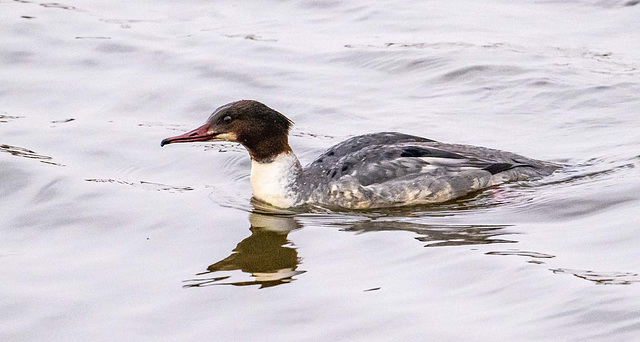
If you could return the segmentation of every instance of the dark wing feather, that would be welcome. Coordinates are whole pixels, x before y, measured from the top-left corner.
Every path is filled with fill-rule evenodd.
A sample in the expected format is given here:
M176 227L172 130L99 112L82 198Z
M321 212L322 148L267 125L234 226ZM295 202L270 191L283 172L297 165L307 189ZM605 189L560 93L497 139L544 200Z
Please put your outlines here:
M512 169L519 165L516 165L508 163L494 163L482 169L489 172L493 175L502 172Z

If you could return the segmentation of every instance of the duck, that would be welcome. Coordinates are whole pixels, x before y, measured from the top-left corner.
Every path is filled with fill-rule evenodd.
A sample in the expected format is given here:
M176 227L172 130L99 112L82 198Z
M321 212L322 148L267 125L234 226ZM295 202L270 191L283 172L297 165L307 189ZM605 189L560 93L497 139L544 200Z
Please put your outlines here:
M250 181L254 198L275 207L288 209L307 205L350 210L357 210L435 204L451 201L506 182L534 180L551 174L561 166L556 163L532 159L513 153L490 148L469 145L445 143L417 136L394 132L373 133L352 137L328 149L307 166L302 166L289 144L289 135L293 122L284 115L262 103L254 100L242 100L223 105L216 109L202 126L181 135L166 138L161 141L161 146L177 143L226 141L241 144L248 152L251 159Z

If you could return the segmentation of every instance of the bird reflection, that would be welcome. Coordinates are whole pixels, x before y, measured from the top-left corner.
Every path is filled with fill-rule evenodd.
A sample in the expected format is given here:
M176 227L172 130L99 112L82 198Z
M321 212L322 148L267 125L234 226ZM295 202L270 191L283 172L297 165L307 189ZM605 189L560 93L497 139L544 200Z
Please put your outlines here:
M288 232L303 227L290 215L268 215L252 212L249 216L251 235L238 243L232 254L225 258L207 267L207 271L197 274L198 278L189 280L184 287L201 287L213 285L233 285L237 286L258 285L262 288L288 283L294 280L294 276L301 274L305 272L296 270L300 261L296 249L292 247L288 237ZM213 277L214 274L239 270L250 275L252 279L237 281L230 281L231 275Z
M380 221L372 220L353 222L342 229L344 231L351 231L361 233L367 232L388 231L408 231L413 232L419 235L416 240L426 243L424 247L470 245L504 243L516 243L517 241L505 239L497 238L498 236L511 234L505 230L510 225L487 225L425 224L384 220ZM340 227L344 224L336 224Z
M385 231L412 232L418 235L414 238L423 243L425 247L470 245L505 243L517 243L516 240L505 239L504 236L515 234L507 230L510 225L446 224L431 224L411 222L416 218L401 212L385 213L358 216L327 212L320 214L307 215L294 212L267 210L260 206L260 203L253 203L254 209L249 216L251 235L238 243L229 256L208 266L206 271L197 274L197 278L186 280L184 287L203 287L215 285L231 285L238 286L257 285L263 288L289 283L305 271L297 270L301 260L296 249L288 239L289 232L303 227L298 218L310 224L317 224L327 227L337 227L344 231L360 233Z

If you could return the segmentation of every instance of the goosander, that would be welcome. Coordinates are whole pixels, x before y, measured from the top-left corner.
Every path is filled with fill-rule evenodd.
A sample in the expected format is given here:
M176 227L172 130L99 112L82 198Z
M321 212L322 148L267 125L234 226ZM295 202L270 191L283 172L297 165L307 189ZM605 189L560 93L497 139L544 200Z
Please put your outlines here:
M303 168L288 143L288 136L293 122L282 114L257 101L243 100L224 105L216 109L202 126L184 134L162 140L161 146L174 143L205 141L228 141L242 144L250 154L251 162L250 179L254 198L276 207L289 208L307 204L346 209L365 209L437 203L445 202L500 183L533 179L552 174L560 166L553 163L536 160L505 151L468 145L443 143L421 137L393 132L374 133L353 137L330 148L311 163Z

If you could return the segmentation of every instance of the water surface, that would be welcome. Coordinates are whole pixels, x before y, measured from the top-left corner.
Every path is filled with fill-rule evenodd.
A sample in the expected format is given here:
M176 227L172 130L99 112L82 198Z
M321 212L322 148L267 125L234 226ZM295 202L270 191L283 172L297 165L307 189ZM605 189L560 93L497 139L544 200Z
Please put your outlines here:
M0 274L0 334L3 340L325 340L634 340L640 333L640 176L640 79L639 10L636 1L397 1L374 5L364 1L267 2L77 1L62 3L0 0ZM565 164L564 170L539 181L504 185L443 205L361 212L334 212L322 209L273 215L251 200L248 154L234 144L184 144L159 148L161 139L198 127L217 106L240 99L258 99L296 121L290 144L305 164L327 148L353 135L381 131L400 131L442 141L488 146Z

